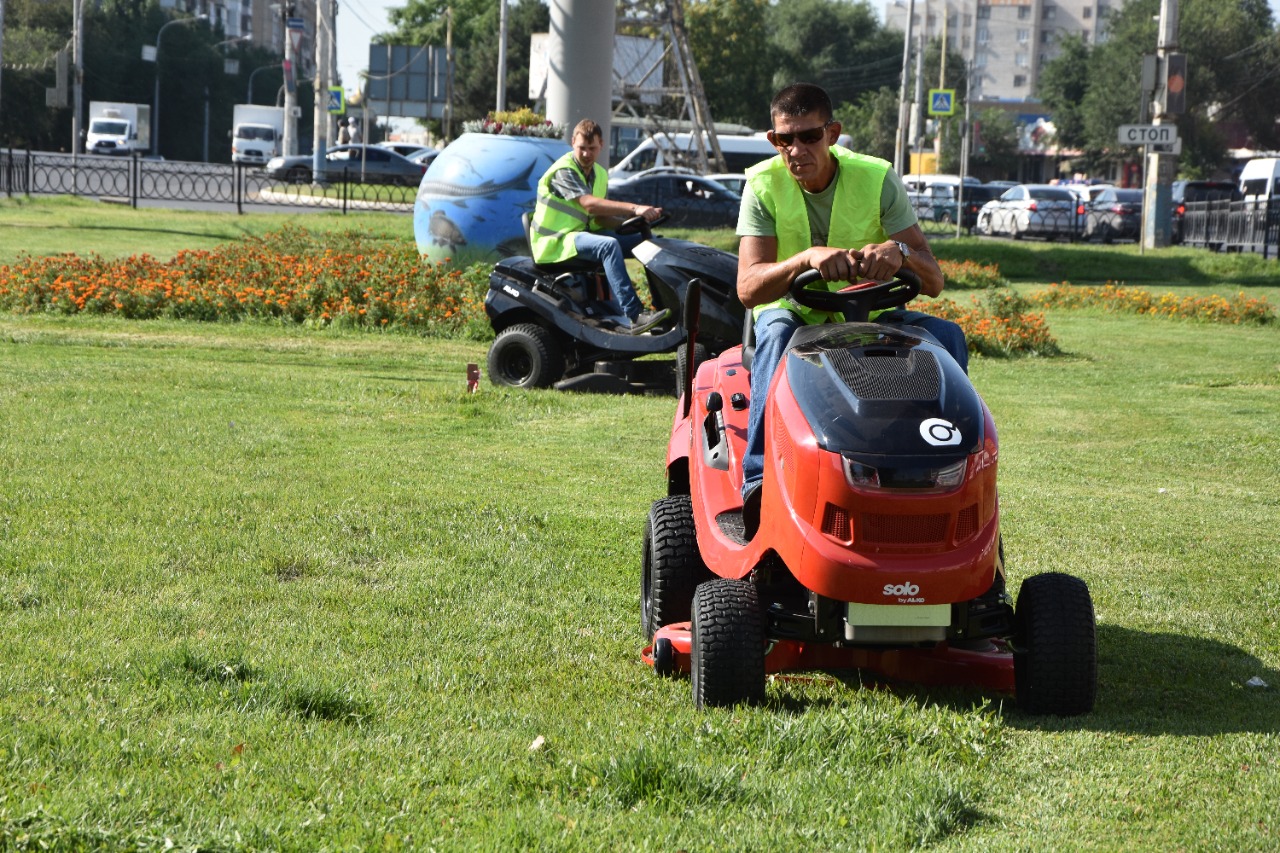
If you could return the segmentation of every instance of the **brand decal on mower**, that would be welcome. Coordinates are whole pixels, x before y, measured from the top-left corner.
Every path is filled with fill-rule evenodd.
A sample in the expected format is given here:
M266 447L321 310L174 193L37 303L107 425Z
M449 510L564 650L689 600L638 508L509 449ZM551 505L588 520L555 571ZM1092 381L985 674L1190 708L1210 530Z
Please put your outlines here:
M502 288L504 292L513 297L520 297L521 293L516 289L507 284L503 284Z
M962 440L960 430L947 420L938 418L931 418L921 422L919 430L922 438L928 443L934 446L955 446L960 444Z
M920 587L912 582L895 585L891 584L886 584L883 588L883 596L901 596L914 597L919 593Z

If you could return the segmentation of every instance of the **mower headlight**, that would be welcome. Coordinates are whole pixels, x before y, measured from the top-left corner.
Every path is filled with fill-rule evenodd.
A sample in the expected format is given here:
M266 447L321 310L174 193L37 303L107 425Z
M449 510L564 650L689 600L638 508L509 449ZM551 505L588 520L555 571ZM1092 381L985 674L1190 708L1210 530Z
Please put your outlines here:
M951 490L960 486L964 481L967 468L967 457L952 463L937 467L924 467L906 466L889 468L872 466L847 457L842 457L847 481L851 488L859 490L879 490L883 489L938 492Z

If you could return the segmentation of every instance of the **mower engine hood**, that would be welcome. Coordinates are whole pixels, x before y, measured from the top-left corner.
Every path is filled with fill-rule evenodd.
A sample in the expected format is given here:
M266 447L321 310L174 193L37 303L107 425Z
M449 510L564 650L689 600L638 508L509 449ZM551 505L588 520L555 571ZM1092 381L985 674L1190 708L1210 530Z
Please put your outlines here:
M982 449L984 437L984 410L979 396L957 363L925 334L909 328L866 323L803 327L795 333L785 359L787 381L821 449L851 457L957 459Z

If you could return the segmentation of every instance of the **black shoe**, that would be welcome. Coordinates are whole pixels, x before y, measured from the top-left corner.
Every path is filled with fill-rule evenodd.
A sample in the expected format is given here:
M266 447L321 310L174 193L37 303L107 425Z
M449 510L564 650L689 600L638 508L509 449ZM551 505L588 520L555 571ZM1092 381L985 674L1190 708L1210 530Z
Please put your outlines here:
M761 500L762 480L753 484L745 495L742 513L745 539L752 540L759 528L761 515Z
M629 330L631 335L639 335L651 329L665 319L671 313L666 309L645 312L641 312L632 322Z

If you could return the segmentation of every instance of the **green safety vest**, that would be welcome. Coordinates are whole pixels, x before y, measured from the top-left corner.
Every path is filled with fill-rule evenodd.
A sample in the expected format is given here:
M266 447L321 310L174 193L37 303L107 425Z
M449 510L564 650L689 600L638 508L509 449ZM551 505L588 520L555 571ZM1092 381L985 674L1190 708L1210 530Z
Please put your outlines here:
M847 249L885 241L888 237L881 224L880 209L883 184L890 166L887 161L853 152L840 146L829 149L836 159L839 175L832 207L827 245ZM813 246L805 201L798 183L790 174L780 155L746 170L748 179L755 195L774 218L777 236L777 261L783 261ZM842 315L801 306L785 295L779 300L755 307L753 316L758 317L766 310L784 308L798 314L808 325L843 320ZM847 286L847 282L827 282L828 289L834 291Z
M555 161L538 182L536 203L531 226L531 246L534 262L541 264L562 262L575 257L577 252L574 240L565 238L576 232L591 230L591 218L582 206L573 200L562 199L551 192L551 182L554 174L564 168L572 168L583 178L584 184L591 184L591 195L603 198L607 194L608 176L603 167L597 163L593 166L593 180L588 181L581 171L571 151Z

